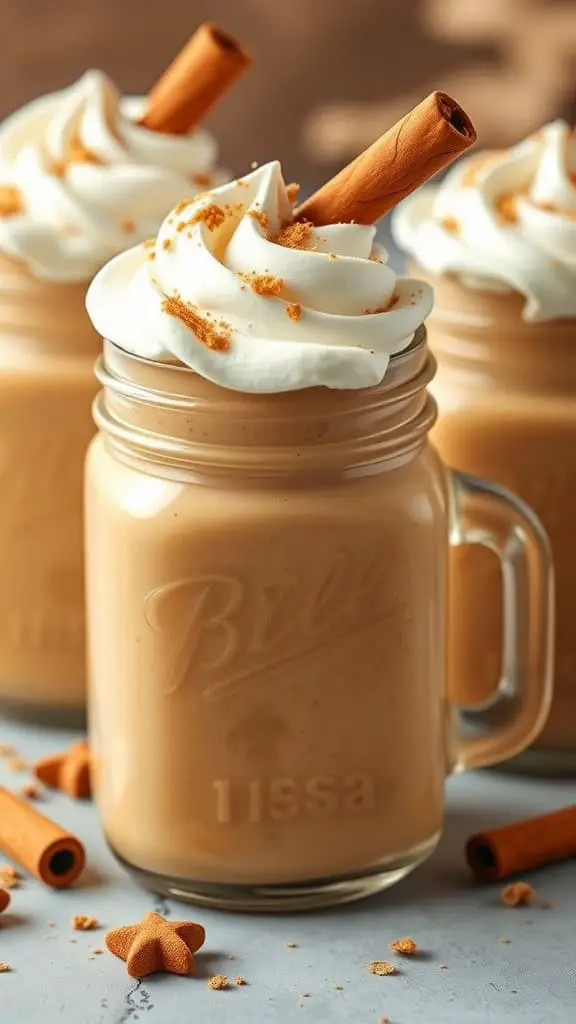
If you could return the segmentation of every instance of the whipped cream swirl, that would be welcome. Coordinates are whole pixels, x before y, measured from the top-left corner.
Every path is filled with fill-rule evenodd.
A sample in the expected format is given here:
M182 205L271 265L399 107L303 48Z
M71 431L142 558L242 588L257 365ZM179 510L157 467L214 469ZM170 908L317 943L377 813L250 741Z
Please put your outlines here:
M510 150L486 152L460 161L438 187L425 187L401 205L394 215L392 225L394 238L425 270L435 275L453 272L466 287L489 291L515 291L526 297L522 318L530 322L576 316L576 135L565 122L556 120Z
M198 129L188 136L170 136L150 131L134 122L144 109L145 101L135 97L122 99L113 83L100 71L89 71L69 88L33 101L7 119L0 127L0 250L23 260L33 274L41 278L65 281L87 281L111 256L154 233L167 212L183 194L202 191L214 182L226 180L223 174L213 175L217 144L209 133Z
M180 361L206 378L228 388L245 392L275 393L322 385L332 388L353 389L374 385L382 381L391 355L406 348L432 307L432 292L428 286L415 280L399 279L386 263L386 252L374 242L375 227L355 224L338 224L321 227L293 223L292 192L285 187L279 163L271 162L245 177L178 205L162 224L154 248L136 247L114 259L98 273L87 294L87 309L95 327L106 338L134 354L160 361Z

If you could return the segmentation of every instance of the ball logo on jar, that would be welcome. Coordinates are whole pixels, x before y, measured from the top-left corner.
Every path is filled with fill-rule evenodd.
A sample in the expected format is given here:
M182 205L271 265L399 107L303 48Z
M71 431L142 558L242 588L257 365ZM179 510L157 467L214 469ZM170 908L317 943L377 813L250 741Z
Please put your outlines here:
M199 686L206 699L216 700L272 680L270 676L333 644L334 649L375 629L391 629L397 637L410 616L406 586L398 593L399 573L391 570L397 554L359 555L342 549L323 563L277 569L263 555L258 566L232 574L204 573L162 585L149 592L144 603L144 616L153 640L152 649L162 650L164 687L166 693L175 693L185 684Z

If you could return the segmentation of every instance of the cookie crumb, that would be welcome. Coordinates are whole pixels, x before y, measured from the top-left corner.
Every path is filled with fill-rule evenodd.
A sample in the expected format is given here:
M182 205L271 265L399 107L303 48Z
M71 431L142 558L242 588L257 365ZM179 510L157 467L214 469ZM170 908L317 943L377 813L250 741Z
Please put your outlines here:
M533 902L534 894L534 888L528 883L523 881L519 881L506 886L501 890L500 897L503 904L510 907L515 907L521 905L527 905Z
M276 239L272 239L275 243L288 248L299 249L305 250L309 248L309 244L311 240L311 236L314 226L311 222L303 221L290 224L283 228Z
M13 185L3 184L0 187L0 217L7 218L20 214L24 211L24 200L20 189Z
M267 229L269 222L269 218L267 212L264 210L257 210L253 209L248 211L248 216L257 221L263 229Z
M540 901L537 905L539 909L547 910L550 909L554 908L555 906L554 902L550 901Z
M383 960L376 960L371 962L368 966L369 971L375 975L382 976L389 976L397 973L397 967L391 962Z
M7 889L18 888L20 877L16 869L10 865L0 865L0 887Z
M236 956L232 954L228 954L227 959L230 961L234 961L236 958Z
M418 952L416 942L410 938L403 938L394 941L389 944L389 949L397 953L404 955L414 955Z
M214 351L225 352L229 350L231 346L232 327L221 319L217 327L200 314L197 308L187 304L177 296L166 296L161 303L161 310L169 315L181 320L197 339L209 349Z
M13 969L12 968L10 964L6 962L0 961L0 973L5 973L9 972Z
M247 981L244 977L239 975L235 977L234 982L235 985L240 987L245 986L247 985Z
M136 229L136 224L131 218L125 218L119 221L119 225L121 230L126 233L133 233Z
M7 767L14 772L20 772L27 771L29 767L28 763L24 759L17 755L13 755L6 758Z
M439 964L439 968L440 970L444 970L448 969L447 965L445 964Z
M214 176L207 172L199 172L192 175L191 178L192 183L199 188L206 189L211 188L214 182Z
M298 321L301 316L302 308L301 304L297 303L289 303L286 308L286 312L289 318L294 321Z
M343 986L341 985L334 985L333 987L334 991L343 991Z
M40 792L37 786L33 783L29 783L21 787L20 791L20 795L26 799L33 800L33 801L38 800L40 796Z
M286 948L297 948L297 943L290 941L286 941L284 944Z
M446 216L439 219L439 223L448 233L458 235L461 231L461 226L459 221L454 217L450 216Z
M310 994L311 995L309 992L305 992L300 996L303 998L310 998Z
M83 931L92 930L98 927L98 923L97 918L83 915L74 915L71 921L71 925L73 929Z
M260 274L253 272L240 275L243 281L250 286L257 295L264 297L280 297L284 284L283 278L270 274Z
M511 943L511 939L507 937L500 937L498 941L499 941L500 944L506 945Z
M211 989L218 990L224 990L228 989L229 985L228 978L222 974L218 974L211 977L208 981L208 985Z
M103 949L98 947L94 947L91 951L93 955L99 955L103 954Z
M258 161L254 160L253 160L250 165L251 169L257 169L259 165Z
M298 198L301 187L299 183L291 182L286 187L286 192L288 200L291 204L295 204Z

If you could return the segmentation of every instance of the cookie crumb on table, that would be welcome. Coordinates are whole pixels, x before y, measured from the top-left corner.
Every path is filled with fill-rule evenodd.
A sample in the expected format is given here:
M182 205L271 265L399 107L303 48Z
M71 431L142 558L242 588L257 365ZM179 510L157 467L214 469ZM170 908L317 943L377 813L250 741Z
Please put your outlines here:
M390 950L403 955L415 955L417 952L417 946L415 941L410 938L401 938L390 943L389 946Z
M19 885L19 875L16 869L10 865L2 864L4 865L0 865L0 887L7 889L17 888Z
M297 943L289 941L288 941L284 943L284 944L286 948L297 948Z
M20 791L20 795L26 799L35 800L39 799L40 792L37 786L33 783L28 783L21 787Z
M375 960L368 965L368 969L372 974L380 976L389 976L397 973L397 967L391 962L383 960Z
M241 987L241 986L245 986L247 985L247 981L244 977L239 975L235 977L234 982L235 985Z
M222 974L218 974L208 979L208 986L215 990L223 990L228 989L229 985L228 978Z
M71 925L74 930L87 931L98 927L98 923L97 918L83 915L74 915L71 921Z
M6 973L11 971L12 969L10 964L6 962L0 961L0 973Z
M512 907L529 904L533 901L534 895L534 889L529 883L522 881L518 881L505 886L501 891L500 895L501 901L504 905Z

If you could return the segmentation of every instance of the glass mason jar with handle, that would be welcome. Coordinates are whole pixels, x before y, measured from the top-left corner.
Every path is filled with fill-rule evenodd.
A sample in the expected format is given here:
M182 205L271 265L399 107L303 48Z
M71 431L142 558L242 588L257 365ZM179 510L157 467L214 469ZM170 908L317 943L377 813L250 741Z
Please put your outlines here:
M382 385L353 392L316 388L270 395L250 395L218 388L183 366L142 360L106 342L98 373L103 388L94 407L99 433L87 457L86 538L91 718L98 806L108 842L119 859L145 886L197 902L241 909L294 909L342 902L378 891L402 878L434 849L442 829L445 774L506 759L532 741L545 720L551 695L552 571L546 535L530 510L510 494L479 480L447 472L427 440L437 409L427 387L436 369L421 328L409 349L393 358ZM460 733L445 687L445 608L448 544L487 544L501 559L506 585L504 617L506 675L497 715L475 717L473 735Z
M40 280L29 273L24 264L0 254L0 476L2 495L0 507L0 709L28 717L82 719L85 713L85 674L82 483L85 452L94 431L90 410L96 389L92 367L101 343L86 316L84 285Z

